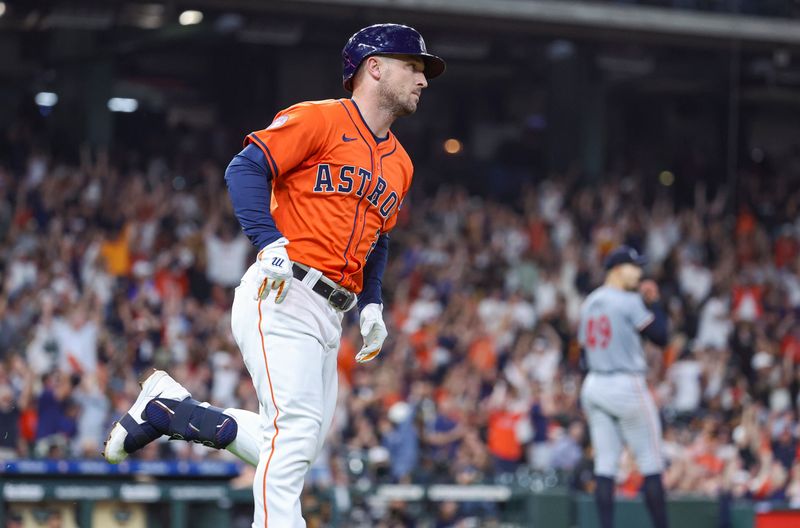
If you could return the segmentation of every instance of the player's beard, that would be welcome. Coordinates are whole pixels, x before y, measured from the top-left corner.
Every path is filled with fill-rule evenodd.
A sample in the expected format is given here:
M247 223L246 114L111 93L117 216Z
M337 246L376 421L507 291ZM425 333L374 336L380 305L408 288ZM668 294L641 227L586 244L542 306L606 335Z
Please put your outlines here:
M379 90L381 105L386 112L395 117L404 117L412 114L416 111L418 100L414 99L413 94L403 92L395 84L394 86L388 78L386 83L381 83Z

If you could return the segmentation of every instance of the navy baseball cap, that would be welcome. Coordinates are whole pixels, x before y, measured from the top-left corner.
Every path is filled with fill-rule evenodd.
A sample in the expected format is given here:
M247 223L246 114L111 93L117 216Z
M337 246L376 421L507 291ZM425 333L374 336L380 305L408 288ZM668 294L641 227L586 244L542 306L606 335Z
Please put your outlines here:
M641 267L647 264L647 258L643 255L639 254L636 249L626 245L622 245L610 252L607 256L604 263L605 270L609 270L618 265L629 263Z

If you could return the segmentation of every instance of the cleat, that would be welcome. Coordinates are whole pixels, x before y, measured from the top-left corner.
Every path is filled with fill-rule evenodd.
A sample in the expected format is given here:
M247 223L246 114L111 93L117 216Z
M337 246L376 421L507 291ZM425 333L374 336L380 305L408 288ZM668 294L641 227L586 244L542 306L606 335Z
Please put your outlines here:
M156 398L164 398L180 401L189 397L189 392L166 373L160 370L152 369L145 372L144 379L139 381L141 392L127 414L113 425L107 439L104 444L105 448L102 454L107 461L113 464L119 463L126 459L128 455L140 449L162 435L148 421L145 415L145 409L148 403Z

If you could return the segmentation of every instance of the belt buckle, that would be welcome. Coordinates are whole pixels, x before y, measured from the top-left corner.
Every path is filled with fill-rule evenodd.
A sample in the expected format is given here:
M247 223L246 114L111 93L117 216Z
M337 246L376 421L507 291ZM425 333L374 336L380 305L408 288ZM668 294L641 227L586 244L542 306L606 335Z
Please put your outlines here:
M328 303L333 307L342 311L350 304L351 297L350 292L340 289L334 289L328 297Z

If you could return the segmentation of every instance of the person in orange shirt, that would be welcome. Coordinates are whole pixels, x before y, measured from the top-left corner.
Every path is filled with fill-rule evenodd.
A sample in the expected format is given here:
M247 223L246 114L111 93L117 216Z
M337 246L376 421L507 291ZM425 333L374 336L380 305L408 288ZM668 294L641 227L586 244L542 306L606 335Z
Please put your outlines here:
M513 473L518 466L522 456L522 446L517 437L517 429L519 420L523 417L522 413L516 412L506 408L501 408L489 413L487 424L487 442L489 451L493 455L495 464L495 471L499 473Z
M364 345L355 356L359 363L376 358L388 333L382 318L381 282L388 255L388 234L411 184L413 167L408 155L389 128L397 118L413 114L428 81L444 72L444 60L428 53L422 36L410 26L380 23L354 33L343 49L343 85L352 98L298 103L278 113L268 127L245 136L244 149L232 161L225 174L234 211L246 235L260 252L236 289L232 311L232 330L260 400L259 414L237 409L219 409L193 400L185 389L162 371L154 371L144 382L138 400L111 432L103 455L116 463L162 434L228 450L257 467L253 486L255 505L253 527L303 527L300 498L306 472L320 451L333 416L337 390L337 355L341 340L343 313L358 305Z
M107 271L112 275L116 277L123 277L128 276L131 270L130 240L132 227L126 224L115 236L110 236L101 244L100 253L105 261Z

